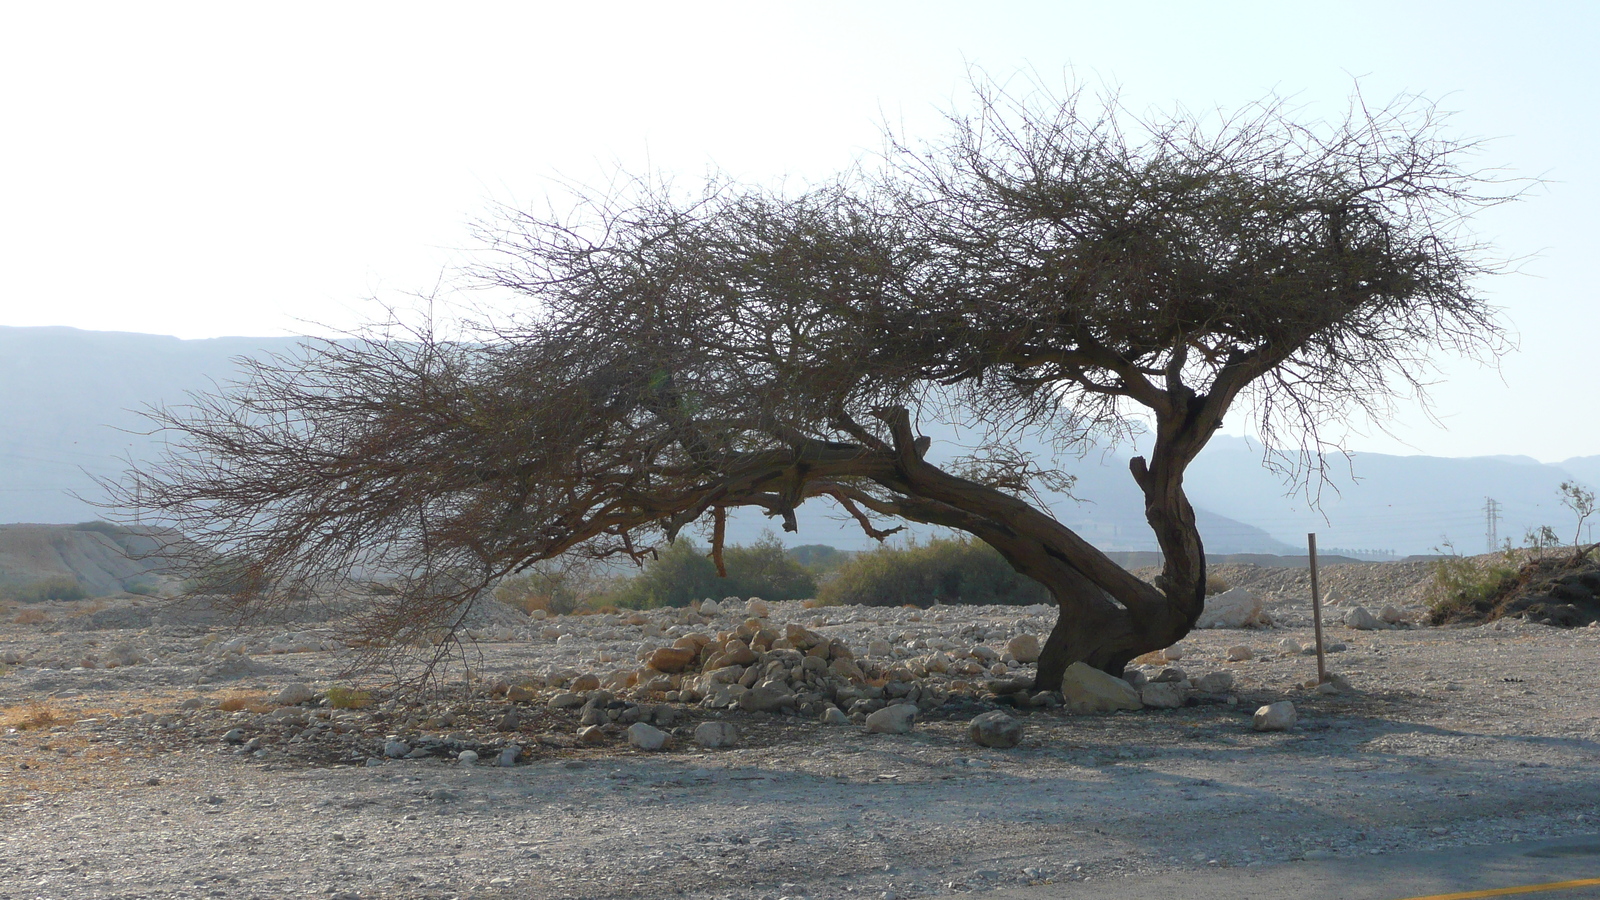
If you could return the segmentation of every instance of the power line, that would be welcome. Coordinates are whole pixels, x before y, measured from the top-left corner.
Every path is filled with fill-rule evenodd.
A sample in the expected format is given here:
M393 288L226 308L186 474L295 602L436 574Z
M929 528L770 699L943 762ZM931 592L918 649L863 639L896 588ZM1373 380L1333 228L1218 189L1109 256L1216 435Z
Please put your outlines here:
M1486 517L1486 552L1494 552L1498 545L1498 534L1497 529L1500 516L1500 504L1493 498L1487 498L1484 509Z

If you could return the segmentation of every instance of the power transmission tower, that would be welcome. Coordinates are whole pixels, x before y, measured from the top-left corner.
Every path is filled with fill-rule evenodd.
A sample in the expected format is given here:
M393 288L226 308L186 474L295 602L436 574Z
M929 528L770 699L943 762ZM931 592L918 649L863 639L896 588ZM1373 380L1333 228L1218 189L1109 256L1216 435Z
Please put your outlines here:
M1484 508L1486 515L1486 532L1487 552L1494 552L1498 546L1497 528L1500 517L1500 505L1494 498L1486 498L1486 504Z

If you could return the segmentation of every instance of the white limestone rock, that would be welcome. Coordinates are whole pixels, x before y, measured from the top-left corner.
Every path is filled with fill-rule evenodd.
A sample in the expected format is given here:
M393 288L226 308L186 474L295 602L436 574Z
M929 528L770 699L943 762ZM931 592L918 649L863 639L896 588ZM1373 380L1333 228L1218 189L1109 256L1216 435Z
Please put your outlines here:
M1061 689L1065 707L1073 714L1107 713L1119 710L1136 710L1143 707L1138 692L1124 680L1109 675L1082 662L1070 665L1063 677Z
M1022 741L1024 730L1022 722L1004 711L992 711L978 716L971 720L968 731L972 740L980 746L1002 749L1014 748Z
M1031 634L1020 634L1011 638L1006 645L1006 652L1019 663L1029 664L1036 663L1041 653L1041 648L1038 636Z
M865 722L866 733L899 734L911 733L918 708L915 704L903 703L884 708L868 715Z
M669 737L667 733L646 723L637 722L629 726L626 733L630 744L636 748L646 751L660 751L666 746Z
M1206 599L1204 609L1195 626L1204 629L1229 628L1266 627L1271 625L1271 617L1264 611L1261 599L1246 588L1240 587L1217 594Z
M1159 709L1175 709L1184 706L1184 698L1182 690L1175 684L1162 682L1145 684L1139 691L1139 697L1144 706Z
M1253 729L1261 732L1274 731L1287 731L1295 725L1297 720L1297 710L1291 701L1281 701L1259 707L1253 717Z
M700 747L708 749L724 749L736 746L739 738L738 728L732 722L708 721L697 726L694 733L694 740Z
M1383 628L1385 624L1364 607L1357 606L1347 612L1344 621L1348 627L1359 630L1373 630Z

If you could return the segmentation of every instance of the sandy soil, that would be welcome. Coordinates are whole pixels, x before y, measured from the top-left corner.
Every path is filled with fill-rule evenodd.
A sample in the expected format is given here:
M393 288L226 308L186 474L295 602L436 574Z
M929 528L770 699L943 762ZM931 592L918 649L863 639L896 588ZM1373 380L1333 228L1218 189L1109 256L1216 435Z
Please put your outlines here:
M733 720L745 733L738 748L707 752L680 738L679 749L644 754L615 739L597 747L576 746L577 713L526 702L515 731L495 730L506 703L483 692L491 681L579 665L607 648L626 652L648 641L638 628L615 626L557 644L532 624L523 639L477 645L469 658L481 681L438 692L428 706L335 711L310 704L280 714L266 698L290 682L347 686L339 650L216 659L202 645L237 632L220 623L155 620L128 605L73 618L65 607L46 610L51 622L0 626L0 652L24 661L0 673L0 898L325 896L338 898L915 897L1211 866L1279 865L1293 860L1584 834L1600 830L1600 628L1565 630L1530 624L1361 631L1330 625L1328 639L1348 646L1327 659L1355 688L1333 696L1306 689L1316 659L1279 647L1312 640L1304 606L1288 587L1273 596L1274 614L1290 628L1195 633L1179 665L1195 674L1227 668L1237 679L1233 698L1175 709L1074 717L1049 708L1020 709L1028 735L1016 750L981 749L966 737L966 721L993 704L988 697L927 711L911 735L881 735L779 715L685 708L678 733L705 719ZM1047 626L1036 609L961 608L911 623L903 612L774 605L772 620L801 619L853 643L951 633L1002 644L1006 634ZM484 764L462 766L442 743L436 755L366 765L391 734L482 748ZM1262 702L1294 700L1301 722L1289 733L1255 733L1249 716ZM132 661L114 668L52 668L87 654ZM494 751L513 742L525 751L515 767L494 767ZM260 752L222 740L232 728L263 739ZM1355 598L1372 602L1404 593L1392 581ZM1227 663L1227 647L1250 644L1256 659Z

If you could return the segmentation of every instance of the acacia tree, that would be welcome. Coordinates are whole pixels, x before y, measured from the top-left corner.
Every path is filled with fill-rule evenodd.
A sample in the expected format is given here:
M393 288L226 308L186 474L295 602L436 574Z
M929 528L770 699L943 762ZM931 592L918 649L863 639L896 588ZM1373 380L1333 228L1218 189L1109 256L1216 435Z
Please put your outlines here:
M1381 415L1397 393L1420 387L1436 351L1496 354L1502 327L1472 282L1495 267L1461 227L1472 211L1509 196L1494 180L1462 167L1471 145L1446 137L1431 106L1409 101L1328 124L1299 122L1274 102L1216 122L1185 114L1138 121L1108 102L1021 100L980 88L978 113L952 119L953 135L937 145L892 144L882 168L792 195L719 183L689 201L645 186L624 199L589 197L566 217L511 213L492 226L479 280L524 299L523 315L453 343L426 332L317 345L299 358L262 361L240 387L156 415L173 434L174 453L140 477L145 507L250 571L234 592L252 604L294 588L332 588L357 567L402 573L395 595L374 605L366 625L376 637L452 621L497 578L559 555L642 557L690 525L707 528L719 567L728 511L755 506L794 531L797 506L831 501L880 540L899 520L958 529L984 541L1051 592L1061 611L1039 662L1038 686L1053 687L1074 660L1118 674L1130 658L1182 639L1203 609L1206 562L1183 474L1234 405L1246 401L1266 432L1316 436L1318 424L1358 410ZM1131 468L1165 564L1154 584L1139 580L1052 516L1029 491L1053 472L1010 448L1019 428L1047 434L1060 445L1148 421L1154 444ZM931 421L981 423L988 438L972 456L936 465L918 425Z

